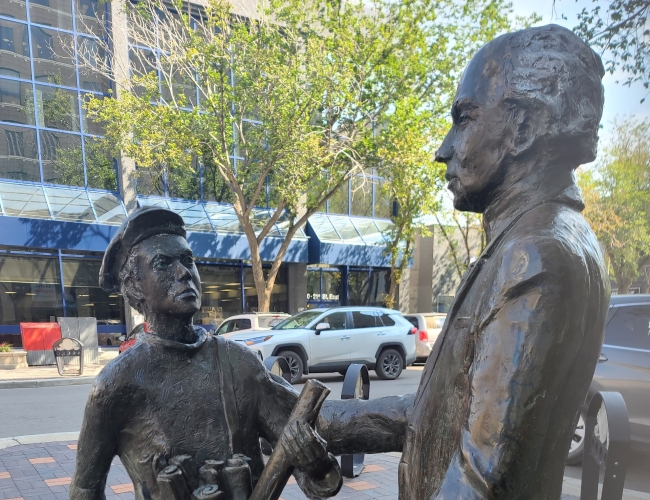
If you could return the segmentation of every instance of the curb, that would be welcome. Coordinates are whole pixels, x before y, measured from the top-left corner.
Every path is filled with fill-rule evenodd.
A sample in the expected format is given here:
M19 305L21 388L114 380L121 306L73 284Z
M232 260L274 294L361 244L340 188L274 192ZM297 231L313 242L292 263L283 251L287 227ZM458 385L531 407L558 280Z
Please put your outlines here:
M580 497L581 491L581 481L578 479L570 478L565 476L563 480L563 485L562 494L568 494ZM650 494L633 490L624 489L622 498L625 500L650 500ZM599 484L598 493L599 498L602 491L602 484Z
M32 388L61 386L82 385L92 384L95 380L95 376L68 378L57 378L35 379L21 379L0 381L0 389Z
M61 433L41 434L37 435L21 436L9 438L0 438L0 450L19 445L34 444L65 441L74 441L78 440L79 432L63 432Z

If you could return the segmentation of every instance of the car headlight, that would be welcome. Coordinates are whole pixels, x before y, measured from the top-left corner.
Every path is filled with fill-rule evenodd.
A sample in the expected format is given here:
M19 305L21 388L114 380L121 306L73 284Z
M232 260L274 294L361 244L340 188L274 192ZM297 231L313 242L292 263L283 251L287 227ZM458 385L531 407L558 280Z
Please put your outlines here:
M261 343L266 341L272 338L272 334L267 336L259 337L249 339L245 341L245 345L249 346Z

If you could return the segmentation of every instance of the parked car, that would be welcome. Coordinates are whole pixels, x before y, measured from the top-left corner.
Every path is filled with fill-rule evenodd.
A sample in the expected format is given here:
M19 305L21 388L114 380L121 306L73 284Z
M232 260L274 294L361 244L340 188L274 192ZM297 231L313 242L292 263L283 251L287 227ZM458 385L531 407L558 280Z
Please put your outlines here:
M214 332L215 335L221 335L227 339L234 334L244 331L255 330L268 330L285 319L291 316L285 313L248 313L233 316L224 320Z
M351 363L361 363L376 371L378 377L384 379L397 379L404 368L415 361L415 334L417 330L397 310L369 307L337 307L335 308L306 310L286 319L268 331L251 331L232 335L230 339L240 342L257 352L261 359L276 355L285 357L290 365L292 383L299 381L304 374L334 372L345 373Z
M584 415L593 394L598 391L612 391L621 393L626 404L630 423L630 434L631 444L637 446L650 446L650 295L615 295L611 297L604 343L601 356L597 365L592 383L572 441L567 463L572 464L580 463L582 459L585 431Z
M98 345L101 346L114 347L120 345L120 338L125 335L121 333L98 333Z
M417 362L425 362L428 358L434 344L443 326L446 317L446 313L410 313L403 316L417 328L416 339L416 350Z
M120 337L124 335L120 333L98 333L98 345L111 347L112 346L120 346ZM97 320L97 326L115 326L120 324L120 320L112 320Z
M148 324L145 322L134 327L132 331L128 335L120 337L121 343L119 349L119 354L124 352L135 344L141 336L149 332L148 328Z

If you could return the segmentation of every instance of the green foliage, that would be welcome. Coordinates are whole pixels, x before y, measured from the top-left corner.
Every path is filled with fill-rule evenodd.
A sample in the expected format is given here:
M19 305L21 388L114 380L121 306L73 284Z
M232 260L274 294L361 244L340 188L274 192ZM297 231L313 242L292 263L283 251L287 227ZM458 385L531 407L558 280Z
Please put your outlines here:
M510 31L517 26L526 26L540 19L536 15L511 21L511 4L500 0L468 0L464 3L439 1L430 6L430 19L417 30L409 30L417 33L420 41L418 51L396 61L395 73L407 67L419 83L403 91L377 119L382 124L380 133L369 140L376 155L375 163L379 172L389 180L383 187L390 197L397 202L398 210L392 217L395 226L387 233L390 240L388 250L391 260L391 288L385 303L389 307L395 306L396 290L408 261L412 254L416 235L428 233L422 219L440 209L438 194L444 185L445 166L434 162L434 153L449 127L448 118L457 83L463 69L476 50L499 34Z
M160 48L159 52L131 50L130 80L117 81L117 99L91 99L85 104L89 117L105 125L105 136L114 156L119 150L135 160L140 173L155 183L164 175L173 178L177 196L196 198L197 164L202 164L206 179L204 197L232 203L251 248L251 262L261 310L265 310L281 261L294 234L345 182L371 164L384 169L379 152L397 160L405 146L419 148L398 164L411 168L433 150L425 132L441 131L440 113L447 113L453 88L468 55L485 40L509 28L510 5L500 0L467 0L461 4L453 0L374 0L367 2L276 0L261 2L258 10L237 18L227 0L207 0L203 18L190 20L180 0L171 1L174 13L159 0L143 0L128 11L131 39L139 46ZM259 249L263 240L287 211L289 215L285 238L268 276L263 275ZM272 185L270 204L276 209L271 219L262 227L255 219L255 206L266 205L266 182ZM423 192L422 206L430 205L424 184L433 179L435 168L428 157L425 172L414 171ZM407 208L400 194L408 188L406 181L395 178L388 192ZM398 135L412 133L395 116L403 116L420 134L403 141ZM393 127L384 134L376 134L378 125ZM108 42L101 49L109 53L114 45ZM151 30L153 18L159 17L156 30ZM96 60L88 61L95 72Z
M614 138L606 150L606 158L593 168L579 172L578 181L583 193L586 207L584 214L590 223L606 252L610 268L617 282L619 293L627 293L630 285L642 272L644 267L650 265L650 122L646 121L641 122L630 119L622 122L615 123L616 131Z
M648 26L648 15L650 11L650 0L593 0L594 6L590 8L584 8L578 15L579 24L574 28L575 32L593 46L607 54L606 69L613 74L617 68L628 74L628 78L623 82L626 86L635 81L641 81L646 89L650 88L650 30Z
M1 342L3 343L0 343L0 352L10 352L13 345L5 342Z

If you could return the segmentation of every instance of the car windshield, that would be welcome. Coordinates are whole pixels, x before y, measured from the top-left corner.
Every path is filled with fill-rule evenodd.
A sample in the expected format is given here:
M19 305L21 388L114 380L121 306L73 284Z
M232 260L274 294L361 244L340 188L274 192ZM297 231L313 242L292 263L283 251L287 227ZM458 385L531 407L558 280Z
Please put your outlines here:
M277 325L273 327L273 330L286 330L303 328L314 319L318 316L322 314L323 311L304 311L283 321Z

